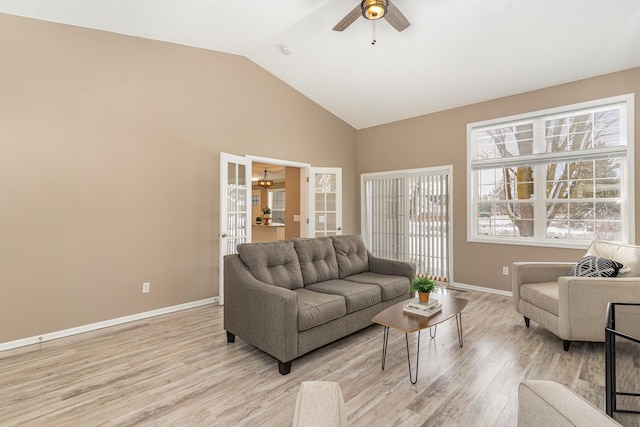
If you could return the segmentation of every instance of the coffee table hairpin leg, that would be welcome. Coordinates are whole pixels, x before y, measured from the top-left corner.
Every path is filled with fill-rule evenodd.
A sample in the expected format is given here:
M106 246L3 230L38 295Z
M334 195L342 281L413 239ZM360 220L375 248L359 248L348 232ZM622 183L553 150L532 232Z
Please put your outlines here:
M419 358L420 346L420 331L418 331L417 351L416 356L416 358L415 379L413 379L411 370L411 366L409 350L408 337L408 333L405 332L405 336L407 352L407 358L408 362L409 374L411 384L416 384L418 379Z
M382 370L384 370L385 366L386 353L388 340L389 328L388 326L384 326L383 337L383 341L382 362Z
M458 312L456 315L456 319L458 336L459 343L460 347L463 347L463 343L462 326L462 312Z
M411 384L416 384L418 377L419 356L420 336L420 331L418 331L418 340L416 360L415 380L413 377L411 368L409 348L408 341L408 333L405 333L405 337L407 350L407 356L409 371L409 375ZM383 333L383 341L382 362L381 366L384 371L387 350L389 327L385 325Z
M420 344L420 331L418 331L418 337L416 358L415 379L413 378L410 360L410 356L408 340L408 333L405 332L405 337L406 343L409 374L411 384L416 384L418 379L419 358ZM389 327L384 325L383 338L382 365L381 363L382 370L384 370L385 366L387 347L388 341ZM463 347L462 322L462 314L460 312L456 314L456 319L458 338L460 347ZM437 331L437 325L430 328L430 335L432 339L435 338Z

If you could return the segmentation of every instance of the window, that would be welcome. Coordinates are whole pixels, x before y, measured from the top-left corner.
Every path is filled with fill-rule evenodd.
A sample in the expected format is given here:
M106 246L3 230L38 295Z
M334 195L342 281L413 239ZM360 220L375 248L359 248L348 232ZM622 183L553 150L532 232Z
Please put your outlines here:
M487 241L498 243L572 247L581 247L596 239L629 243L634 237L633 168L633 118L633 96L628 95L576 105L468 125L469 198L468 237L470 241Z
M272 224L285 225L285 189L274 189L269 191L269 206L271 209L271 220Z

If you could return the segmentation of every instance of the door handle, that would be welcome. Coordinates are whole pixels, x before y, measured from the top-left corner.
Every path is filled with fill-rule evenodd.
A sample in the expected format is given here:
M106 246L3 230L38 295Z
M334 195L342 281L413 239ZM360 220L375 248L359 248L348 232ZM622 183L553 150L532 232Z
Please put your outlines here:
M219 236L223 238L225 238L229 236L225 233L223 233Z
M340 231L342 230L342 227L338 227L337 230Z

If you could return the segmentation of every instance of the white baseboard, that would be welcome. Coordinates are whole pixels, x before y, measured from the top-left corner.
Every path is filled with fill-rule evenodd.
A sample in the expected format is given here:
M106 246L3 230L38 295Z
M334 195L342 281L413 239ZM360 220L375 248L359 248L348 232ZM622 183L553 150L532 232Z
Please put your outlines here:
M512 297L513 295L511 291L507 291L490 288L460 283L458 282L454 282L449 285L452 289L469 290L490 293L505 296Z
M3 351L16 348L40 343L91 331L143 319L170 313L219 302L219 296L163 308L135 314L72 328L40 335L2 343L0 343L0 351Z

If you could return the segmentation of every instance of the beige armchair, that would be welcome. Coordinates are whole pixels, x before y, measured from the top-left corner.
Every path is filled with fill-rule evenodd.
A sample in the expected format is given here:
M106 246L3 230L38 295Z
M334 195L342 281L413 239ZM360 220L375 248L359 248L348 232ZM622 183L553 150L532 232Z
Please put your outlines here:
M617 277L576 277L568 275L575 263L561 262L515 262L512 267L512 282L513 298L516 310L524 316L526 327L533 320L563 340L564 351L567 351L572 341L604 342L604 330L607 302L640 302L640 246L624 245L602 241L593 241L586 254L613 260L624 265Z

